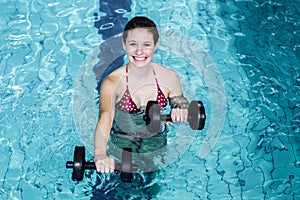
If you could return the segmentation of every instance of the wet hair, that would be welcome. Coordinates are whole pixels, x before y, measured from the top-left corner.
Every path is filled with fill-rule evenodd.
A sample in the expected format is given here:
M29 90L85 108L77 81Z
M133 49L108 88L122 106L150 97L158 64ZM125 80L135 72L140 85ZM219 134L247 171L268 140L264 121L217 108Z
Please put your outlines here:
M154 44L157 44L159 36L157 28L155 23L150 19L146 17L142 16L137 16L133 18L132 18L126 25L124 29L123 36L123 41L125 44L128 35L128 31L131 30L138 28L144 28L148 30L149 32L153 34Z

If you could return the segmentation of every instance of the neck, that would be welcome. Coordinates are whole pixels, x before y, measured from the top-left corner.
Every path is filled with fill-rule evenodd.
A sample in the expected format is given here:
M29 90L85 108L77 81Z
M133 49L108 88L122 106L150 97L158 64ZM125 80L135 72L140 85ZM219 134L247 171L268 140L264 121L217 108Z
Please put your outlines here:
M135 66L133 66L133 65L129 63L128 66L128 72L132 75L136 77L144 78L148 76L151 71L152 73L153 68L151 63L148 63L147 65L139 67Z

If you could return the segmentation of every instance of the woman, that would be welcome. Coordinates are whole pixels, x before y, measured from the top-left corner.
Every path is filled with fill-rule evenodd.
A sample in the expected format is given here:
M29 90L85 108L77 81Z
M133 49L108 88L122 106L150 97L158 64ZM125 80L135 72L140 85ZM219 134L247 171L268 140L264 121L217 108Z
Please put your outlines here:
M175 72L171 70L152 62L151 61L158 44L159 35L155 23L151 20L145 17L135 17L128 22L124 29L123 38L123 47L126 52L129 62L111 73L103 80L100 90L100 103L99 120L96 126L94 141L94 159L96 166L98 172L105 173L114 172L115 160L107 155L107 145L112 131L112 136L117 135L126 135L126 137L137 138L146 133L145 124L142 119L147 102L151 100L156 100L163 110L167 105L169 100L171 108L171 117L173 122L183 122L187 121L187 113L188 101L183 97L181 85ZM160 133L163 133L166 129L163 128ZM148 137L148 140L153 139Z

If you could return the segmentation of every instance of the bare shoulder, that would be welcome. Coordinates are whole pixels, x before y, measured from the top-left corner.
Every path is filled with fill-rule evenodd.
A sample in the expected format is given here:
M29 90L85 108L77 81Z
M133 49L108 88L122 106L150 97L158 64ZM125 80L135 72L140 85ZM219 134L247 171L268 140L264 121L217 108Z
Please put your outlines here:
M182 94L182 90L179 78L176 72L166 67L156 64L154 66L155 72L156 72L160 87L162 88L165 95L166 96L170 97L171 96L177 96Z
M124 75L124 66L121 67L115 70L107 76L107 77L103 79L102 84L102 85L107 86L116 86L119 82L119 81Z
M158 64L154 64L154 68L156 73L158 77L159 78L163 78L165 80L169 80L171 81L178 80L178 76L176 72L164 66L162 66Z
M111 95L118 96L118 94L124 87L124 86L121 81L125 74L123 69L122 71L122 66L111 73L105 78L103 80L101 84L100 91L101 94L106 96L106 95L110 96Z

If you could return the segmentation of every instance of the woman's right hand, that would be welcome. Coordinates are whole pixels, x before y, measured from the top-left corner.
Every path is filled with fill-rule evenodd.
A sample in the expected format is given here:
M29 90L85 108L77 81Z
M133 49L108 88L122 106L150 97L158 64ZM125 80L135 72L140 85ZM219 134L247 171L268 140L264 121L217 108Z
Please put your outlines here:
M102 153L97 153L97 151L95 151L94 156L94 164L95 162L97 172L104 173L110 173L114 172L115 168L115 159L106 155L100 154Z

